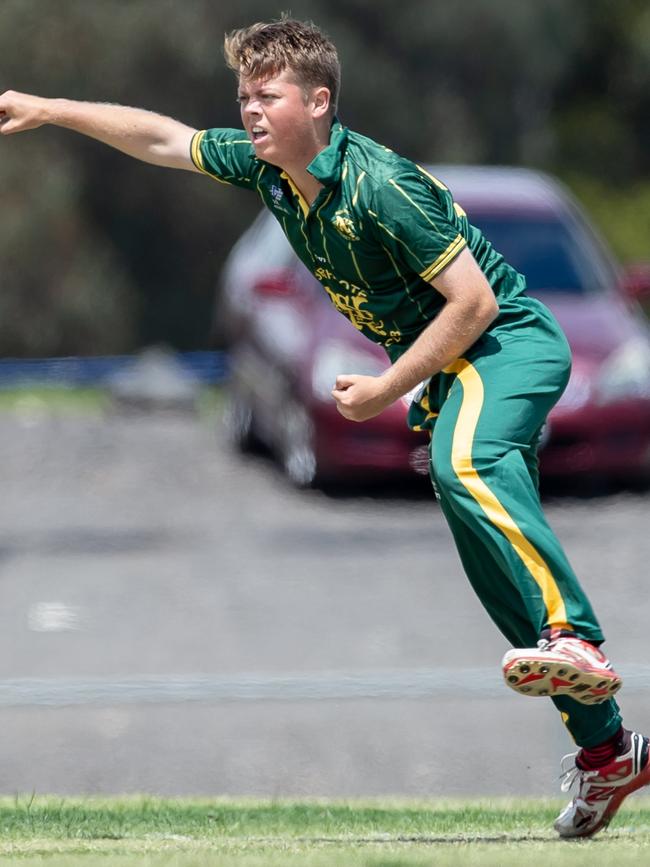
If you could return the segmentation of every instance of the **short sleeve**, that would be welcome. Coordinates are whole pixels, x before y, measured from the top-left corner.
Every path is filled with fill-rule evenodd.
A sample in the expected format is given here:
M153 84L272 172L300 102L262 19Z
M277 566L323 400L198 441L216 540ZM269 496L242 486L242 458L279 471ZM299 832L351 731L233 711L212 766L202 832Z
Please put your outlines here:
M386 180L376 188L369 214L375 222L381 243L400 268L415 272L426 282L430 282L457 256L467 243L461 231L462 225L449 190L432 176L414 166L412 171L404 171Z
M191 158L195 166L202 172L221 182L251 189L255 188L259 171L259 163L255 158L251 142L244 130L218 128L199 131L193 136L190 148Z

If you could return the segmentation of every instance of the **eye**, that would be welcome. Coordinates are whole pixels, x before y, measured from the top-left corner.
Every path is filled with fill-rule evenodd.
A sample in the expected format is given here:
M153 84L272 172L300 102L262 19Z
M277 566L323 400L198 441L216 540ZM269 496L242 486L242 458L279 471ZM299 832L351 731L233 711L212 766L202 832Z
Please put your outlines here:
M236 98L236 102L240 104L245 104L246 100L247 102L248 97L243 95L238 95Z

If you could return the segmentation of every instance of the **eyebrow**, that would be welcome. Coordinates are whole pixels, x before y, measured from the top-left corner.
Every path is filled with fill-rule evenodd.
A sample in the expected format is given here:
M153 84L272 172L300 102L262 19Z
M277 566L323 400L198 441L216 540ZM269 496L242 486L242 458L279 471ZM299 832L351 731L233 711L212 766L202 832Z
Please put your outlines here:
M252 89L252 93L262 93L266 91L269 92L273 92L275 89L272 84L265 83ZM238 96L247 96L250 94L242 90L243 89L238 89Z

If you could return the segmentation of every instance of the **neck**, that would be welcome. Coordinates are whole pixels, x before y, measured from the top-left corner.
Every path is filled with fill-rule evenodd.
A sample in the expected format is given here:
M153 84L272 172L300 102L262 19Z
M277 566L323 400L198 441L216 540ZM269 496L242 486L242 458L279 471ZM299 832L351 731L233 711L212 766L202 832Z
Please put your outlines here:
M292 160L281 166L283 170L291 179L309 206L311 205L324 186L307 171L307 167L317 155L329 145L330 135L330 127L328 122L327 128L323 125L320 129L316 129L314 135L299 158Z
M298 190L309 206L313 203L323 186L320 182L315 179L305 168L297 168L286 168L283 169Z

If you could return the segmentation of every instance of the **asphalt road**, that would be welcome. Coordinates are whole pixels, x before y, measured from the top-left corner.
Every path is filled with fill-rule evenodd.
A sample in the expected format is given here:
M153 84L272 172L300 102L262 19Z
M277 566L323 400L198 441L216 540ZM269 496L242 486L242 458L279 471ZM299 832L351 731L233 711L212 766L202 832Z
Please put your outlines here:
M499 683L498 662L507 647L468 588L440 513L429 497L336 497L290 490L267 461L233 459L212 425L186 417L56 416L28 404L19 412L0 414L0 484L0 702L4 727L0 745L0 792L211 794L286 796L557 794L558 759L572 746L550 703L516 696ZM546 510L590 594L608 635L608 651L629 680L620 697L629 725L650 730L650 654L647 643L650 494L621 494L592 500L553 500Z

